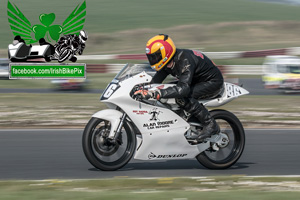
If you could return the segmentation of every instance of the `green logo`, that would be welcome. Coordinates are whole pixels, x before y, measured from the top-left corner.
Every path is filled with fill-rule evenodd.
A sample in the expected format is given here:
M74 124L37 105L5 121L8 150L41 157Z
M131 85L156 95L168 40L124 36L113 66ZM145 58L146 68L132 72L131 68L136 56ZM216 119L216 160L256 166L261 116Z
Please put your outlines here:
M86 65L84 64L66 64L62 65L58 64L43 64L35 63L37 64L31 63L32 64L16 63L10 63L9 68L9 74L10 72L9 78L12 79L44 79L49 78L54 79L52 78L59 79L74 79L72 78L81 79L85 79L86 77Z
M40 40L38 39L45 38L49 42L55 41L56 42L58 41L61 35L74 34L78 35L83 28L85 20L86 12L86 1L78 5L62 24L62 25L53 24L56 17L54 13L46 14L40 14L39 19L41 24L37 24L32 26L30 22L14 3L13 4L8 1L7 8L8 21L9 21L12 32L15 36L20 35L24 39L27 44L31 44Z

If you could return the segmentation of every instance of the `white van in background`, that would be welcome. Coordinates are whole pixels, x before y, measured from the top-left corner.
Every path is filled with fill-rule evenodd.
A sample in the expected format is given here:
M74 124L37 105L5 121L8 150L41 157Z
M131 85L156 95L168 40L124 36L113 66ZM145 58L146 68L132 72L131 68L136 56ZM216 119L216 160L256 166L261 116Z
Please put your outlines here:
M274 88L283 89L287 92L292 91L300 91L300 58L296 56L289 56L282 55L278 56L267 56L263 64L263 74L262 79L266 88Z

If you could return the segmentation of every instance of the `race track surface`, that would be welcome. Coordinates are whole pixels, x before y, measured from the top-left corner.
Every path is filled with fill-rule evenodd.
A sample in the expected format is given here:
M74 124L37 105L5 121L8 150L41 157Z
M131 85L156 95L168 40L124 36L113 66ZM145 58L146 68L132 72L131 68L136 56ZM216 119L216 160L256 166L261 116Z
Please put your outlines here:
M119 176L140 177L171 177L194 176L227 175L300 175L300 158L299 154L300 150L300 130L267 130L251 129L246 130L246 145L244 153L238 163L229 169L225 170L209 170L200 165L196 160L162 161L157 162L149 161L132 161L123 168L117 171L109 172L100 171L96 169L88 162L84 156L81 145L81 140L82 130L0 130L0 179L49 179L60 178L67 179L106 178Z

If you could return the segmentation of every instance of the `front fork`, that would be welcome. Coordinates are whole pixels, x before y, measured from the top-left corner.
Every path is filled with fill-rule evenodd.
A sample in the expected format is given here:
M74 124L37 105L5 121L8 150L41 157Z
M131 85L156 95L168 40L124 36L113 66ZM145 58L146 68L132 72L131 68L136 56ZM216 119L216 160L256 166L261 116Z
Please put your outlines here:
M109 136L108 138L111 142L112 143L116 144L115 143L119 140L118 139L121 133L121 129L124 123L124 121L126 118L127 114L124 112L121 117L120 120L118 127L117 127L116 131L112 132Z

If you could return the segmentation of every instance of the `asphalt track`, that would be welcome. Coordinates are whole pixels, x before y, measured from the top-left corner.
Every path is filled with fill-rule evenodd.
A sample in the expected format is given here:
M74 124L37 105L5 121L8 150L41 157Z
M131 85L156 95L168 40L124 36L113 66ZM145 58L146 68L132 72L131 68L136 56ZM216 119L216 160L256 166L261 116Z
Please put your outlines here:
M288 95L300 95L300 93L299 92L295 94L295 93L286 94L281 91L270 89L265 89L261 79L247 79L243 78L245 79L239 79L239 84L242 84L244 88L248 90L250 93L250 95L282 95L280 94ZM100 89L96 89L78 90L80 91L72 90L66 90L46 89L35 89L15 88L10 88L12 89L4 88L0 88L0 93L99 93L99 94L103 92L105 88Z
M232 167L226 170L209 170L200 165L196 160L183 160L161 161L157 162L151 161L146 162L133 160L123 168L117 171L109 172L100 171L94 168L86 159L82 151L81 140L82 130L77 129L73 130L61 130L0 130L0 179L54 179L58 178L65 179L108 178L121 176L136 177L171 177L194 176L229 175L300 175L300 130L272 130L250 129L246 130L246 145L244 153L238 162Z

